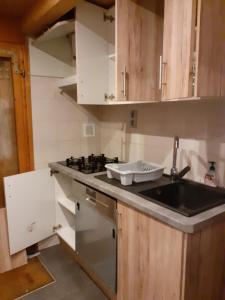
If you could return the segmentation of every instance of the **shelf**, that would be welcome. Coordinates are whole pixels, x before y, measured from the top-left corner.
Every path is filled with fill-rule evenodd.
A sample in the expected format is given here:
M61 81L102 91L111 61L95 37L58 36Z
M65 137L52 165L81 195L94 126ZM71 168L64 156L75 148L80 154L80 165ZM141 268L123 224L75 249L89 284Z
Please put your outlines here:
M62 89L69 88L73 88L74 86L74 89L77 83L77 79L76 75L71 75L73 76L66 77L58 80L57 85L58 87Z
M76 250L75 243L75 231L72 227L68 226L67 227L63 227L57 230L57 233L62 240L75 251Z
M75 32L75 24L74 20L69 20L71 21L62 21L57 23L49 29L43 33L43 34L33 41L33 45L38 46L38 44L54 39L69 35Z
M73 214L75 215L76 211L75 204L76 203L69 198L65 198L67 197L63 198L59 198L57 201L57 202Z

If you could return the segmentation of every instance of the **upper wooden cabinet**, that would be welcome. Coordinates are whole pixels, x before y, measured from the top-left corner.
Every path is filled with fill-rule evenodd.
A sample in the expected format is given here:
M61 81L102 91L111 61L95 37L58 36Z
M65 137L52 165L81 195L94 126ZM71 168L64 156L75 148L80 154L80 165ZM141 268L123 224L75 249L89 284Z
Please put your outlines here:
M194 44L195 26L196 4L196 0L165 0L164 21L163 48L163 56L161 62L161 81L162 99L171 99L183 97L191 97L193 94L193 75L192 71L194 60Z
M127 101L132 102L141 102L179 99L184 98L225 96L225 65L224 61L225 47L225 2L220 0L116 0L116 6L107 10L84 1L80 1L76 9L76 51L78 104L100 104L117 103Z
M128 101L155 101L160 100L160 95L161 93L159 87L160 75L159 64L162 53L163 39L163 18L164 0L120 0L116 2L116 59L116 100Z
M199 0L198 5L196 31L197 31L196 48L196 70L195 93L196 96L225 96L225 64L224 60L225 50L225 1L221 0Z
M225 77L223 57L225 52L225 2L221 0L217 0L213 1L209 0L165 0L164 15L163 52L162 67L162 100L190 97L200 97L225 96L224 83Z

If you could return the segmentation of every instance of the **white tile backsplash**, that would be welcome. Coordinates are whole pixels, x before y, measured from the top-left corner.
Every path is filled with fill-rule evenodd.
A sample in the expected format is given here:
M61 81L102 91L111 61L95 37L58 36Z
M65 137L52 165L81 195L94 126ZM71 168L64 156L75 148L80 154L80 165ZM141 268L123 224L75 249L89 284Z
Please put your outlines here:
M65 94L61 94L56 84L57 79L46 77L31 76L31 91L32 103L33 125L34 155L36 169L47 167L48 163L55 161L62 160L71 155L76 157L84 154L96 153L100 153L100 141L99 122L91 108L85 108L76 104L75 100ZM96 136L93 138L84 138L82 130L83 128L83 124L88 122L95 123L96 127Z

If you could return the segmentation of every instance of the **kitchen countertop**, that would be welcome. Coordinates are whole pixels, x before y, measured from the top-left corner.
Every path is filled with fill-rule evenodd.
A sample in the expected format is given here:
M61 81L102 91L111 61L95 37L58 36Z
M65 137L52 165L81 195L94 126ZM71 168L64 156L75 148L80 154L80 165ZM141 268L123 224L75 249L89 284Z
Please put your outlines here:
M192 233L196 232L200 230L204 227L219 221L225 218L225 204L223 204L191 217L187 217L157 204L147 200L137 195L115 186L94 177L105 173L86 174L82 173L59 164L60 163L50 163L49 166L52 170L55 170L69 177L77 180L110 196L115 198L121 202L126 204L148 215L181 231L188 233ZM161 183L169 179L162 178L159 182Z

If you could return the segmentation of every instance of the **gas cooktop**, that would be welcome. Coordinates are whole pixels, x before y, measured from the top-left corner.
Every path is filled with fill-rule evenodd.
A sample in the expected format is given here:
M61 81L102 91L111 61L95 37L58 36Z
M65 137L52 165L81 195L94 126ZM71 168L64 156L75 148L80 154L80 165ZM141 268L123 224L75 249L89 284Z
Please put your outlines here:
M72 156L68 158L64 161L59 161L60 164L80 172L87 174L96 173L106 171L105 164L112 163L117 163L119 162L118 157L110 158L106 157L104 154L96 155L92 154L87 157L81 156L83 157L75 158Z

